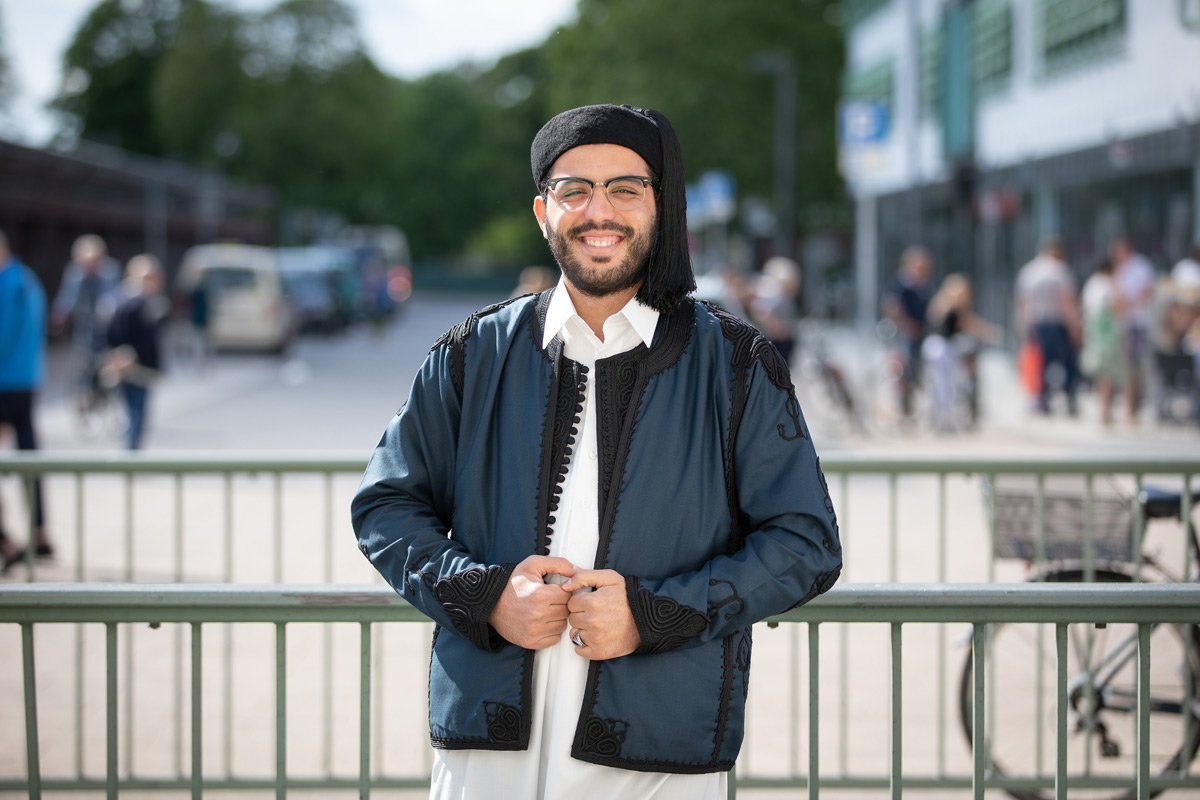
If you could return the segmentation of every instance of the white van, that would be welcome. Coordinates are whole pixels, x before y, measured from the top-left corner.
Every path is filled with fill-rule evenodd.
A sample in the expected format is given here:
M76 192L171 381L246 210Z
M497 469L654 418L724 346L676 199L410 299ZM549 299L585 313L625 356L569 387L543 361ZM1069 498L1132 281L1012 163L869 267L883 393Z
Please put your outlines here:
M217 349L263 350L282 354L290 344L295 334L294 314L285 293L274 250L266 247L237 244L212 244L192 247L184 254L175 287L183 299L203 305L209 345Z

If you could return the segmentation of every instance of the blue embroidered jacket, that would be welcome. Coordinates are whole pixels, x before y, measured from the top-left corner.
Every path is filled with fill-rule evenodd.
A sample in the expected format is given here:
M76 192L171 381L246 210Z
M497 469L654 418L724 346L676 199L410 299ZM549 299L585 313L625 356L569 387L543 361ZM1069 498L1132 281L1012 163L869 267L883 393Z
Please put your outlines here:
M687 298L675 312L661 316L653 343L598 362L594 371L598 421L600 543L595 565L622 573L642 645L635 654L591 664L571 755L588 762L635 770L696 773L730 770L736 760L743 733L753 623L812 599L832 586L841 569L841 549L833 506L784 361L758 331L723 310ZM563 478L576 438L586 368L563 357L560 339L540 347L550 291L480 310L437 341L416 378L409 399L387 428L373 455L351 508L360 549L398 593L437 622L430 666L430 731L434 747L519 750L529 745L533 653L504 641L486 622L514 566L532 553L545 554Z

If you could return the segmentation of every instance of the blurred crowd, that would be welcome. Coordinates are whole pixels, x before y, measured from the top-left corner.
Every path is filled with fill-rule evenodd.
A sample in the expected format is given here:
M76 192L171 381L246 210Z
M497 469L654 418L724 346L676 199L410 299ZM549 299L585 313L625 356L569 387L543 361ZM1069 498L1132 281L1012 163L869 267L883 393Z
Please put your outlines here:
M1125 238L1115 239L1080 287L1069 262L1061 238L1052 235L1041 242L1037 255L1015 273L1013 321L1018 342L1017 373L1035 414L1078 416L1080 392L1093 392L1098 422L1110 427L1119 413L1126 425L1137 425L1148 407L1159 421L1200 422L1200 390L1196 378L1200 361L1200 243L1164 276ZM933 262L927 249L912 246L903 254L897 276L884 293L881 313L893 330L902 362L898 393L904 417L914 414L913 398L919 386L925 392L934 429L951 427L950 410L965 403L971 425L978 420L977 352L982 345L1000 343L1002 330L973 313L971 284L963 274L950 273L935 287Z

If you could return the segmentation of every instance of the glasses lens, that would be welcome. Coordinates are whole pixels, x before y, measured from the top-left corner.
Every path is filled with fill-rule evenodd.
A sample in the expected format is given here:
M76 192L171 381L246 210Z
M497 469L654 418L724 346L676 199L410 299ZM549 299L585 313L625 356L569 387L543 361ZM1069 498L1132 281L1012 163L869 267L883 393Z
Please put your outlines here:
M586 181L571 179L558 181L550 190L550 193L557 204L569 211L576 211L586 206L591 194L591 187Z
M613 207L620 210L630 210L638 208L642 204L646 189L641 179L621 178L607 184L608 198Z

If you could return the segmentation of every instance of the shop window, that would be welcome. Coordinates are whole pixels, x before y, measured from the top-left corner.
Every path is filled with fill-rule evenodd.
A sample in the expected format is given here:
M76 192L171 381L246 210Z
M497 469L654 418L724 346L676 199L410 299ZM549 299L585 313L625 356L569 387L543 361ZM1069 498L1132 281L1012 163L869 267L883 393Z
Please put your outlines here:
M922 31L919 38L919 86L920 108L923 115L930 116L936 115L942 101L942 63L943 37L940 27Z
M891 109L893 99L894 69L891 59L864 69L860 69L846 75L843 86L843 95L844 99L865 100L879 102Z
M1041 0L1039 19L1041 30L1041 48L1044 73L1049 74L1071 68L1079 63L1107 57L1115 52L1125 33L1127 22L1126 0Z
M1007 87L1012 71L1013 31L1011 3L1007 0L980 0L973 6L972 35L972 75L978 96L983 97Z

